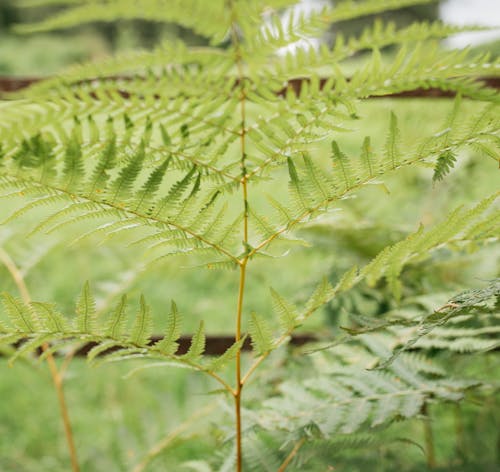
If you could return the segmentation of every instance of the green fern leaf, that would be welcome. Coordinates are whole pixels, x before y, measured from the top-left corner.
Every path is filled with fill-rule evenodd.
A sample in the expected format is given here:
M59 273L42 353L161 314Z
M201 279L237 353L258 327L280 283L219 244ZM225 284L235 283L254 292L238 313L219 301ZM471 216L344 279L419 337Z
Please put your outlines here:
M110 185L109 191L111 195L111 201L114 202L128 196L130 191L140 172L145 158L145 145L143 140L131 159L129 164L121 170L117 177Z
M202 355L205 349L206 339L204 328L204 323L205 322L201 321L198 329L192 338L190 346L188 351L182 358L186 360L193 361L197 361Z
M47 331L57 333L63 333L67 331L69 327L66 318L60 313L56 309L54 304L43 303L39 302L31 302L30 306L35 314L36 319L40 320L41 324L44 326Z
M261 317L255 313L252 313L251 318L249 324L249 332L251 339L253 349L257 355L265 354L273 349L274 345L271 330L267 322Z
M94 364L97 357L105 355L108 350L112 350L114 348L119 348L120 344L114 340L107 340L99 343L94 346L90 350L87 355L87 360L89 364Z
M158 190L168 168L172 158L170 156L161 163L150 175L148 179L144 184L140 191L136 194L137 203L134 211L139 211L143 209L144 206L150 204L155 194Z
M25 304L20 300L10 295L9 293L3 292L1 295L2 301L7 314L14 327L18 330L24 333L32 333L36 332L37 324L36 320L33 318L33 314Z
M163 354L168 355L173 355L177 352L178 346L177 340L178 340L181 334L181 316L174 301L172 299L171 306L171 310L168 316L167 321L167 326L165 334L162 340L158 341L154 346Z
M116 141L116 136L113 136L106 144L98 159L89 184L91 194L95 192L102 192L109 177L107 173L109 170L113 168L117 156Z
M23 345L18 349L15 352L8 360L10 367L17 359L26 355L31 354L39 349L50 341L54 341L54 334L50 333L50 334L39 335L32 338L23 343Z
M127 320L126 307L127 309L127 296L123 295L109 321L105 333L105 335L113 339L120 339L125 329Z
M362 149L361 158L367 174L370 178L374 176L374 167L372 162L372 158L373 154L371 147L371 140L369 136L365 137L363 142Z
M97 319L95 298L91 292L88 280L84 285L80 296L77 302L76 311L77 316L76 321L76 325L79 332L86 333L93 333L96 328Z
M280 319L280 323L284 331L288 332L292 330L296 327L298 323L299 315L295 306L287 301L273 289L271 289L271 293L273 301L273 306L275 310L278 314Z
M131 343L137 346L143 346L147 345L150 339L152 332L152 324L151 309L147 304L143 295L141 295L140 302L140 307L133 325L129 339Z
M341 178L343 182L345 191L346 190L353 186L352 176L352 172L349 164L349 160L347 156L341 151L336 141L332 141L331 146L333 155L332 156L333 161L335 168L339 168Z
M216 358L212 361L206 366L206 370L210 372L216 372L221 370L230 362L236 357L238 352L240 352L243 345L246 339L246 335L238 341L234 343L221 355Z
M438 157L434 171L433 177L432 179L434 182L443 180L446 175L452 170L456 162L456 156L454 152L450 151L445 151Z
M400 132L398 128L398 124L396 115L391 111L389 133L386 142L386 158L390 161L392 169L396 168L400 158L400 152L398 148L398 143L400 139Z
M65 182L65 188L69 190L78 191L78 183L84 174L83 156L81 144L81 137L78 136L76 130L73 130L72 136L67 145L64 156L64 166L63 173Z

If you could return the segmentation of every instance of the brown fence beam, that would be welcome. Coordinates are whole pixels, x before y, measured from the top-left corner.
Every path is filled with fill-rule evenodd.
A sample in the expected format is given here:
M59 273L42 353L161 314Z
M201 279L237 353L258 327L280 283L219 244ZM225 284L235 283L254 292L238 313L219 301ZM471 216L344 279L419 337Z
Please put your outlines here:
M234 336L226 335L220 335L216 336L208 336L207 335L204 354L215 356L222 355L228 348L232 346L235 341ZM308 334L291 335L290 344L294 346L300 346L319 340L315 335ZM181 355L187 353L191 343L191 336L183 336L177 341L179 345L176 355ZM76 352L77 356L85 357L88 353L97 343L86 343L79 348ZM251 343L249 338L246 339L242 347L242 351L252 351ZM152 345L164 338L161 336L153 336L149 344ZM108 354L119 349L118 347L114 348L112 347L104 353Z
M442 90L437 88L431 88L427 89L419 88L414 90L388 94L381 96L376 96L371 98L447 98L455 96L455 92ZM33 84L44 80L40 77L0 77L0 92L8 93L18 91L28 87ZM288 88L292 88L296 93L300 92L302 84L309 79L301 78L289 80L286 87L276 93L283 96ZM486 86L499 90L500 88L500 77L483 77L476 80L482 83ZM320 79L320 87L326 83L327 79ZM111 77L115 79L119 78L126 81L129 77ZM123 90L122 95L126 97L128 96L127 92Z
M235 341L234 336L226 335L212 335L206 337L205 349L204 354L214 356L222 355L228 348L232 346ZM308 343L318 342L319 338L311 334L298 334L290 336L290 344L297 347L302 346ZM181 336L177 342L179 346L176 354L181 355L188 352L191 342L192 336ZM99 344L95 342L87 342L80 345L74 353L75 357L86 357L92 348ZM242 347L242 351L252 351L251 340L247 337ZM163 336L153 335L150 340L149 345L152 345L163 339ZM119 350L120 346L113 346L99 355L106 355ZM17 349L27 341L21 340L12 345ZM38 355L41 355L43 351L40 349L37 350ZM75 345L78 345L78 340L75 339ZM0 350L0 359L3 353ZM54 355L58 355L57 350Z

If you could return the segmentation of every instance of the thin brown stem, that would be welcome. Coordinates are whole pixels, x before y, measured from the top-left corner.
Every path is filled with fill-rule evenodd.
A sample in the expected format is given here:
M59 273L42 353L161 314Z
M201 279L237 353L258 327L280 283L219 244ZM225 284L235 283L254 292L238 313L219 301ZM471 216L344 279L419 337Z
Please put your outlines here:
M280 466L277 472L284 472L287 467L296 455L305 442L305 438L302 438L296 443L291 451Z
M246 255L239 261L240 271L237 306L236 323L235 342L239 342L241 339L244 291L245 291L246 269L249 258L249 215L248 192L247 182L248 178L246 166L246 100L245 81L240 41L238 36L237 25L237 17L233 2L229 0L229 4L232 10L232 16L231 33L239 79L240 125L240 145L241 159L240 157L242 195L243 199L243 244ZM242 472L242 429L241 406L241 397L243 385L241 378L241 350L238 350L236 357L236 386L234 391L236 434L236 472Z
M47 355L47 361L53 384L55 388L57 395L67 443L73 472L80 472L77 455L68 409L65 398L63 387L63 378L57 367L53 354L49 352ZM7 252L2 248L0 248L0 260L8 270L24 302L28 305L31 301L31 297L23 276L20 270ZM49 349L49 345L45 343L41 346L44 353Z
M241 350L239 350L236 355L236 387L234 392L235 408L236 434L236 452L237 472L242 472L242 432L241 409L241 397L243 385L241 374ZM242 316L246 274L246 266L247 260L246 258L240 267L240 275L237 308L235 342L240 341L241 337Z

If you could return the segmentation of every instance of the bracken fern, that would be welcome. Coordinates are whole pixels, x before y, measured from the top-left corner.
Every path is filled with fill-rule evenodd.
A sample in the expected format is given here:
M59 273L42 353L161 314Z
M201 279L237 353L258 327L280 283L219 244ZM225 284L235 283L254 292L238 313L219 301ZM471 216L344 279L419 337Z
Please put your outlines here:
M204 357L205 337L203 320L186 353L178 354L182 315L173 300L161 340L152 341L153 315L143 295L131 323L125 293L106 317L99 312L89 283L84 283L73 317L62 315L52 303L22 301L8 293L3 294L5 318L0 325L0 340L15 360L51 342L43 357L72 343L95 342L87 357L92 361L146 358L158 365L186 367L212 376L234 403L234 436L230 437L220 470L283 470L292 462L302 464L311 448L363 446L370 425L379 428L395 419L419 416L427 401L459 401L470 388L489 388L485 383L451 379L419 358L404 357L408 348L491 349L499 344L490 338L499 332L492 315L484 326L461 326L480 304L486 317L499 307L484 309L483 302L468 304L474 296L498 296L498 281L482 292L452 299L446 308L417 320L360 321L333 344L350 346L324 354L325 373L300 381L288 380L257 408L242 409L243 388L271 353L289 342L291 334L324 305L364 281L373 286L384 278L397 301L402 295L401 273L408 264L422 261L446 247L465 251L499 242L498 193L472 206L458 208L435 225L420 228L385 248L365 267L351 267L335 284L323 279L307 300L296 305L271 289L274 314L245 313L244 300L248 266L256 259L282 256L284 247L301 242L294 231L342 205L352 195L404 169L420 165L433 166L435 183L445 178L460 158L459 150L468 147L498 161L499 125L498 94L476 78L499 75L500 63L483 54L441 49L437 40L468 28L422 23L401 29L378 21L356 38L337 35L333 46L286 48L300 40L321 36L331 24L420 3L428 0L382 0L346 1L282 22L282 11L296 3L291 0L126 0L72 1L25 0L25 6L57 4L66 6L59 13L38 23L18 26L23 33L63 28L87 22L135 18L182 25L206 39L207 46L191 48L180 41L162 44L151 51L123 53L97 64L79 65L11 96L0 104L0 196L22 202L10 215L1 215L6 226L27 214L36 212L37 222L32 232L71 234L71 227L83 228L73 239L124 237L130 244L145 248L145 268L177 255L190 255L196 264L209 269L237 269L238 283L234 344L218 358ZM394 112L387 115L386 138L359 135L359 151L347 150L341 136L359 127L359 100L429 87L455 93L457 97L444 124L415 142L408 142ZM463 100L483 102L481 113L471 116L460 113ZM365 61L349 75L346 60L363 51ZM243 367L242 348L248 335L254 355ZM361 365L352 365L348 350L356 348L357 356L372 360ZM379 49L392 45L396 51L391 62L382 57ZM186 466L209 471L208 463L192 462ZM235 381L228 380L226 366L233 365ZM275 442L264 440L270 430ZM488 340L474 345L483 334Z

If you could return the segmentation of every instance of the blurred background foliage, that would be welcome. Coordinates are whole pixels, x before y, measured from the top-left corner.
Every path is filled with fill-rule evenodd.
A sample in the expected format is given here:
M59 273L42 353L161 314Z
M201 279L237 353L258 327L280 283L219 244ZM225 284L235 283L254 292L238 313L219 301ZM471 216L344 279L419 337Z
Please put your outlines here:
M107 365L91 370L78 358L72 362L66 378L67 394L83 471L130 471L157 442L174 432L172 441L151 462L148 471L178 470L182 461L202 457L221 445L227 431L219 416L206 414L181 433L174 433L180 424L199 410L218 401L215 396L201 394L214 387L206 379L188 372L147 370L127 380L123 376L136 365ZM271 304L265 288L271 286L298 304L305 300L318 280L325 274L334 282L349 266L367 263L381 248L415 230L419 222L430 226L457 205L477 201L499 188L495 162L469 151L462 151L457 168L443 183L431 184L432 169L411 169L386 182L386 188L376 187L342 203L342 212L305 228L298 234L314 247L296 247L290 257L255 263L250 274L245 310L269 314ZM170 298L189 313L183 331L192 333L201 317L207 319L209 333L225 333L234 310L235 278L233 273L188 270L189 261L178 258L144 274L139 269L140 254L123 244L89 240L77 246L62 246L57 236L37 235L22 241L8 227L0 226L0 243L20 266L35 300L57 300L63 312L71 312L83 280L92 279L101 310L110 305L122 289L145 293L156 315L156 326L162 326ZM0 75L50 75L69 63L98 59L119 50L150 46L169 38L180 37L189 44L200 44L203 40L182 28L135 21L116 25L102 24L42 35L18 36L11 29L14 24L50 15L51 9L26 10L18 7L15 0L0 1ZM336 337L352 315L377 317L396 309L415 315L428 313L429 306L440 307L453 293L500 275L500 250L499 246L454 253L442 251L422 263L412 264L403 273L404 294L398 306L383 282L373 288L362 284L334 301L302 329ZM10 368L0 360L0 437L9 439L0 441L0 470L7 472L53 472L69 470L55 396L45 364L23 361ZM430 409L439 471L496 471L500 467L499 398L470 396L460 407L452 404ZM318 455L302 470L319 471L330 465L345 471L426 471L426 458L419 446L425 443L423 423L419 418L401 423L397 421L379 435L380 440L335 454L333 448ZM409 142L440 127L452 105L449 100L400 100L380 99L361 105L359 131L342 136L342 148L356 153L360 146L359 136L370 135L383 140L390 109L396 110L404 138ZM310 374L312 360L292 351L289 357L277 354L250 389L255 402L283 379ZM427 353L447 371L475 378L500 378L498 352L478 357L434 350ZM404 9L383 17L405 25L415 20L434 20L438 14L438 4ZM357 34L374 19L367 17L364 21L346 22L341 25L344 34ZM4 267L0 267L0 289L15 293L16 288ZM479 105L464 100L464 113L478 113ZM1 202L1 219L8 215L15 205ZM33 221L26 217L24 231L29 232ZM499 50L498 43L481 48ZM421 298L432 292L432 301ZM335 31L325 41L333 41Z
M31 21L49 16L61 7L56 6L23 9L16 0L1 0L0 5L0 74L43 75L54 73L62 66L81 61L97 59L119 50L141 47L148 48L162 41L174 38L179 38L191 45L203 44L203 39L192 32L177 25L163 25L148 21L129 21L118 24L101 23L97 25L85 26L47 34L30 35L29 37L16 35L11 28L17 23ZM432 21L439 18L439 3L434 4L410 7L376 16L385 21L393 21L399 26L405 26L415 21ZM336 31L330 31L325 40L331 43L338 31L346 35L357 34L373 21L374 16L362 19L342 22L336 26ZM20 57L19 53L20 48L24 52Z

